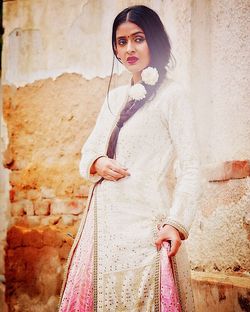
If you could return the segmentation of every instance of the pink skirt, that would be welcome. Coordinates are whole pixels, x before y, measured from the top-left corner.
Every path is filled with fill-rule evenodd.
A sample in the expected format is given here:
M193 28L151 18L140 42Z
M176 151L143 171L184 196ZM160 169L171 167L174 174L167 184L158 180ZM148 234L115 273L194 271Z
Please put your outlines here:
M76 247L70 264L65 287L60 305L59 312L93 312L93 265L94 217L93 209L90 208L87 217L86 222L77 246ZM167 254L170 248L169 243L165 242L162 248L160 259L160 285L161 293L160 291L161 312L180 312L181 310L176 287L174 280L171 263Z

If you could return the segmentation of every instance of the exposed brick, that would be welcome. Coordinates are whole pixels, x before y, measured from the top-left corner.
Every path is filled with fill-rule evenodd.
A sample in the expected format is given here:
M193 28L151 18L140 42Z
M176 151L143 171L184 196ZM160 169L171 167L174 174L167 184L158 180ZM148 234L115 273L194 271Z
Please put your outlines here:
M46 216L50 214L50 207L51 201L49 199L45 199L43 200L39 200L34 203L34 211L35 215L42 215Z
M56 247L61 247L63 244L64 239L62 234L57 231L54 231L50 229L45 229L47 230L43 231L43 241L44 245L46 245Z
M74 216L70 215L63 215L61 221L64 225L73 225L74 223Z
M44 246L43 238L43 234L42 232L35 229L23 229L23 246L30 246L38 248L42 248L43 244Z
M24 210L24 206L21 204L19 203L21 202L15 202L11 204L11 215L14 216L23 216L25 214Z
M13 202L15 198L15 190L13 189L12 188L9 192L9 196L10 202Z
M205 175L209 181L224 181L232 179L246 178L246 177L250 176L250 161L248 160L234 160L232 161L227 161L220 163L211 164L206 166L204 170Z
M26 192L27 191L21 190L17 190L12 188L10 191L9 197L10 195L10 200L11 202L15 202L25 199L27 199Z
M70 200L65 200L57 199L53 201L51 205L51 213L52 215L61 214L65 214L69 215L71 214L76 215L81 214L85 206L85 203L86 201L82 199Z
M54 198L56 197L54 189L49 188L45 187L41 187L41 195L43 198L47 198L49 199Z
M40 225L41 221L41 216L27 216L26 219L26 224L30 227L35 227Z
M27 216L33 216L34 214L34 210L32 201L28 200L23 200L24 211Z
M40 198L41 198L41 192L39 190L35 189L31 189L27 191L27 199L32 200L36 200Z
M20 227L14 226L8 230L7 237L8 249L12 249L17 247L22 246L23 239L23 235L22 230Z
M52 216L48 216L41 218L40 225L45 226L58 224L59 220L60 222L61 216L59 215L56 215Z
M34 212L33 205L32 201L23 199L17 202L11 203L11 215L14 216L32 215L34 215Z

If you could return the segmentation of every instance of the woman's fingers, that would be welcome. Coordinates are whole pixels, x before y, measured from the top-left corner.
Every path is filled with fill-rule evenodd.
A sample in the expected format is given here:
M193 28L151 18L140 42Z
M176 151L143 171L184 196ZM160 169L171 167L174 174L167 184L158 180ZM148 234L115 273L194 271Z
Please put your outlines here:
M111 170L121 175L123 177L128 176L131 174L128 171L128 169L121 166L121 165L114 161L110 167Z
M115 181L130 175L127 168L126 168L117 162L116 160L108 158L109 157L101 157L95 161L95 168L96 172L102 176L104 178L108 180Z
M106 178L107 176L111 177L116 180L123 178L124 176L123 174L119 173L112 168L113 169L109 168L105 168L103 171L103 177Z
M171 243L171 248L169 253L168 254L169 257L174 256L176 255L181 244L181 240L179 232L173 227L169 225L165 225L164 227L160 229L158 238L156 239L155 243L158 251L160 250L164 241L170 241Z
M162 247L162 245L164 241L170 241L171 243L171 248L169 253L168 254L169 257L175 256L176 255L181 244L181 240L175 239L172 240L168 239L169 240L159 237L155 242L158 252Z
M175 256L176 255L181 244L181 241L179 240L172 240L171 243L171 248L169 253L168 254L169 257Z
M158 237L158 238L155 242L157 249L158 252L160 250L162 246L163 240L162 238Z
M113 176L106 174L107 175L103 175L103 178L110 181L116 181L116 180Z

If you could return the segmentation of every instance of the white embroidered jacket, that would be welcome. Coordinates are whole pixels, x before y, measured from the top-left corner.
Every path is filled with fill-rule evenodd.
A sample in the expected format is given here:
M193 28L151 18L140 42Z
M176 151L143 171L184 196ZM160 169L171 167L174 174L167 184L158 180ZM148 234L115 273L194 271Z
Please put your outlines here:
M200 195L200 164L192 108L187 92L177 83L171 80L166 80L159 88L153 100L148 102L131 117L121 130L119 135L116 153L116 159L128 168L132 176L112 182L106 180L102 182L110 186L107 190L110 194L111 199L127 202L127 209L132 206L143 216L155 219L162 224L170 224L179 230L184 238L187 238L196 211L198 199ZM82 148L82 156L79 167L80 173L85 179L96 182L101 178L98 174L90 175L90 167L97 158L106 155L108 140L122 108L125 104L130 86L122 86L111 91L109 97L109 104L112 114L108 107L107 98L104 102L96 122L94 129Z

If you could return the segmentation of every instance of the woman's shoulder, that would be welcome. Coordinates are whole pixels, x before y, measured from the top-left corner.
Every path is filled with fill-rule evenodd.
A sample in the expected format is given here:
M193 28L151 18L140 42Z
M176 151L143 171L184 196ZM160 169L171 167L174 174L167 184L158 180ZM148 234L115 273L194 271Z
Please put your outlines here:
M105 103L105 108L109 113L114 114L118 113L120 109L125 102L127 98L128 93L129 85L121 85L109 90L109 91L106 96Z
M127 92L129 88L129 84L125 84L123 85L117 86L109 91L109 96L115 98L116 96L120 96L118 97L125 95Z
M161 97L174 98L182 96L188 96L188 91L186 87L180 82L172 78L166 78L162 83L162 84L160 87L159 92Z
M165 116L169 116L170 112L177 111L185 111L190 109L190 95L188 89L180 82L176 80L172 79L166 79L162 84L160 87L158 101L160 110Z

